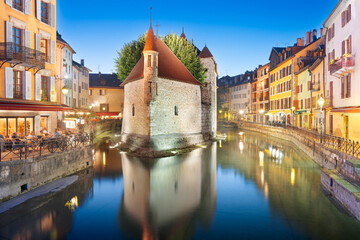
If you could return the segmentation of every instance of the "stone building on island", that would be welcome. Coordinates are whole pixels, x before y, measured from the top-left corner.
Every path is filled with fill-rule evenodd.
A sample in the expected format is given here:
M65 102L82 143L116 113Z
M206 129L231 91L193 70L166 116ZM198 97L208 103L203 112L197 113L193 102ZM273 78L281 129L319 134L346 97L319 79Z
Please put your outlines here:
M150 26L145 46L143 51L143 55L124 82L120 85L124 87L124 109L121 140L122 143L126 143L131 149L136 150L143 149L157 151L167 150L177 148L184 148L193 145L198 144L211 137L215 137L216 133L216 115L216 63L209 50L205 47L204 52L199 55L204 65L208 67L206 83L204 84L200 82L195 78L161 39L155 37L151 26Z

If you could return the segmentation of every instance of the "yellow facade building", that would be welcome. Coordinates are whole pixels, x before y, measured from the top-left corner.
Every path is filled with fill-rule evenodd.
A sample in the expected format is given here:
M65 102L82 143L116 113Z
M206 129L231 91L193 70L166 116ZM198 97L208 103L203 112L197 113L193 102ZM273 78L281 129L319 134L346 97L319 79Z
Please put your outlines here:
M20 0L18 1L6 0L0 2L0 112L0 132L5 135L9 135L13 132L17 132L25 135L33 131L38 132L41 130L54 131L58 123L58 112L62 111L62 107L58 102L56 83L55 79L56 73L56 0Z

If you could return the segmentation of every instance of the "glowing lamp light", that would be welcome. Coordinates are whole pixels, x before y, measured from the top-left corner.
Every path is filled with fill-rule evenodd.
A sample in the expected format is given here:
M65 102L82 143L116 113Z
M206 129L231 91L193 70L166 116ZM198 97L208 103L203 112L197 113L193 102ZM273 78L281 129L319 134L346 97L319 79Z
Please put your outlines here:
M265 113L264 112L264 109L260 109L259 112L261 114Z
M69 93L69 89L67 87L63 87L62 89L62 93L65 95L67 95Z
M241 115L245 113L243 112L245 111L241 110L239 112Z
M291 109L293 110L291 111L296 111L294 110L296 109L294 105Z
M318 104L320 107L321 109L324 105L325 101L323 97L320 97L318 100Z

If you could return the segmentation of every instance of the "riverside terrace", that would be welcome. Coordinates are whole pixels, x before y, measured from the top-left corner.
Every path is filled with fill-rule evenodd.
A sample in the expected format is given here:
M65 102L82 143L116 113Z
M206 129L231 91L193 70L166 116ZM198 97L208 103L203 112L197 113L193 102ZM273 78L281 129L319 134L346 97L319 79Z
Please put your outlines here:
M0 161L11 161L32 158L40 157L44 156L58 152L63 152L68 150L73 149L79 148L87 145L92 144L93 135L85 132L83 133L67 135L61 135L57 137L51 138L44 138L39 136L34 139L6 139L2 142L0 142Z

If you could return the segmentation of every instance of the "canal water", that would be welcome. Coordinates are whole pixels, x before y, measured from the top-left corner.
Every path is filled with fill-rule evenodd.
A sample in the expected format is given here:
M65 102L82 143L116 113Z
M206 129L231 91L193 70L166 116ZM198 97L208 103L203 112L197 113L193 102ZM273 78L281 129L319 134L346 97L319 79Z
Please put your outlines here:
M130 157L116 149L96 150L94 156L94 167L79 173L79 180L63 190L33 199L8 211L0 216L0 239L266 239L360 239L360 223L346 213L322 190L320 180L320 168L294 145L271 137L249 132L229 131L227 140L215 143L205 148L200 148L184 155L148 161Z

